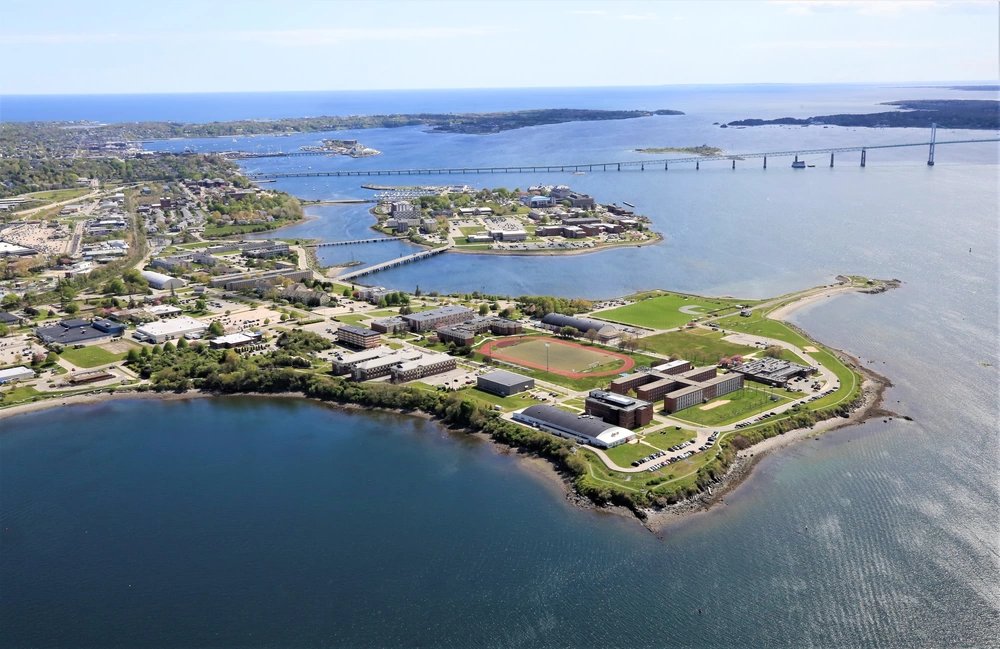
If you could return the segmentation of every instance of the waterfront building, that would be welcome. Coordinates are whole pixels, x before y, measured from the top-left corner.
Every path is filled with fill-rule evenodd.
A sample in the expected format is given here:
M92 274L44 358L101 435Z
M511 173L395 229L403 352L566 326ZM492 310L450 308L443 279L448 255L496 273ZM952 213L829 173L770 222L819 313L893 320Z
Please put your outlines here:
M495 370L486 374L477 377L477 388L484 391L503 397L519 393L534 388L535 382L533 378L525 376L504 370Z
M750 380L768 385L783 387L793 378L808 376L815 372L814 368L776 358L762 358L735 366L730 370L743 375Z
M627 429L613 425L591 415L580 415L547 405L535 405L513 415L514 421L582 443L601 448L612 448L636 438L636 434Z
M635 429L649 424L653 417L653 404L650 402L600 390L592 390L585 401L585 413L601 418L605 422L630 429Z
M353 381L365 381L390 375L392 370L393 366L421 358L422 352L407 349L396 351L367 360L355 364L351 371Z
M395 383L401 383L419 379L455 369L458 365L455 358L446 354L424 354L413 360L400 362L390 368L391 380Z
M456 305L449 305L430 310L401 316L409 327L411 331L418 332L428 331L440 327L463 322L472 318L475 314L471 309Z
M0 385L20 381L33 379L36 373L32 370L23 366L18 366L4 369L0 369Z
M692 368L689 361L679 360L663 364L648 370L638 372L613 380L609 388L610 392L620 395L625 395L634 390L638 399L652 402L664 398L664 411L671 413L743 388L743 375L732 373L718 375L716 366Z

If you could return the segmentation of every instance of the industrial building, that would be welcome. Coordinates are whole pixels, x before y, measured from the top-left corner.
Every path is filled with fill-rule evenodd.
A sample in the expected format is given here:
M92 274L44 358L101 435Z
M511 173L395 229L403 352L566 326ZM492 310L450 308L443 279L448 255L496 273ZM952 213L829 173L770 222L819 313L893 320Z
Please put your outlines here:
M222 348L226 349L237 348L261 342L263 335L259 332L240 332L217 337L208 342L212 349L217 349Z
M535 405L513 415L514 421L582 443L601 448L612 448L636 438L635 432L610 424L590 415L580 415L549 405Z
M133 336L140 340L157 344L181 338L198 338L208 329L208 325L187 316L181 316L175 318L148 323L137 328Z
M503 397L515 394L534 388L535 382L533 378L503 370L496 370L477 377L477 388L484 391Z
M814 368L776 358L761 358L733 367L730 371L742 374L745 378L768 385L783 387L793 378L808 376L814 372Z
M589 330L597 331L598 339L602 341L607 341L618 337L621 332L614 326L608 323L591 319L569 316L557 313L549 313L542 318L541 322L556 332L563 327L572 327L582 334L586 334Z
M446 354L425 354L414 360L401 362L389 369L392 381L396 383L401 383L414 380L452 370L458 366L455 358Z
M628 429L637 429L650 423L653 418L653 404L650 402L600 390L592 390L585 400L585 413L598 417L608 423Z
M183 288L186 284L184 280L166 275L155 271L143 270L141 275L149 284L153 288L159 290L167 290Z
M36 373L32 370L23 366L14 367L5 369L0 369L0 385L13 382L33 379Z
M341 343L362 349L369 349L380 346L382 342L382 336L380 332L367 328L350 325L341 325L336 332L336 340Z
M123 335L125 328L123 324L100 318L92 321L81 319L67 319L56 324L37 328L35 332L39 339L45 344L59 344L63 345L93 342Z
M409 314L401 316L407 323L411 331L416 332L428 331L444 326L456 324L469 320L474 316L474 312L468 308L455 305L449 305L426 311Z

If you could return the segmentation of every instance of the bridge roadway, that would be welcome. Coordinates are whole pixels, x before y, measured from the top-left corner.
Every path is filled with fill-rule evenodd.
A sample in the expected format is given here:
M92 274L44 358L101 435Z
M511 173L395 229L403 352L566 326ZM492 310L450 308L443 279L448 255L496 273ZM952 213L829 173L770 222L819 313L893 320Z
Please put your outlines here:
M354 279L363 276L417 261L446 252L454 244L449 244L443 247L425 250L360 269L359 270L340 275L335 278L338 281L345 281Z
M306 244L306 247L312 247L316 248L321 247L326 247L374 243L380 243L394 241L407 241L407 238L391 237L373 237L373 238L354 240L341 241L323 242L310 244Z
M518 173L620 171L630 169L643 170L647 167L669 169L669 165L688 164L694 163L698 167L702 161L732 161L735 169L735 161L763 157L765 168L767 157L786 157L823 154L830 154L832 166L834 153L861 152L863 167L866 150L932 146L932 142L927 142L887 144L781 151L729 154L680 158L669 158L593 163L500 166L480 167L426 168L383 170L374 169L273 173L262 172L246 174L250 179L266 179L308 177L390 176L439 175L463 175L489 173ZM1000 137L962 140L936 141L935 145L963 144L993 142L1000 142ZM313 152L301 152L283 155L295 156Z

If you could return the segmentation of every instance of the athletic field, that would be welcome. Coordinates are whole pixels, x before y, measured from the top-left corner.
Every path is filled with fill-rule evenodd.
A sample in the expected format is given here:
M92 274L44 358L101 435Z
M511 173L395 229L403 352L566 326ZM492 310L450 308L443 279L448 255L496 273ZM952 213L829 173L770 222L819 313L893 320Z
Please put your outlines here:
M510 337L487 342L477 351L488 357L534 369L542 370L572 378L598 377L614 375L631 370L636 363L628 356L600 348L586 346L569 341L547 337ZM549 346L546 351L546 342Z

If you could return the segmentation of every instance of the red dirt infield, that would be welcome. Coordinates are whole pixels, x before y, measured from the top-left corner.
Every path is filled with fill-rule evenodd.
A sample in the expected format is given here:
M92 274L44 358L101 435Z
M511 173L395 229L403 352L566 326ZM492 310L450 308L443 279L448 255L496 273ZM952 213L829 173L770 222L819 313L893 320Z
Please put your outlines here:
M503 349L530 343L548 343L566 348L558 356L563 357L566 352L578 351L581 357L589 356L605 359L605 362L622 361L621 366L597 372L580 372L558 367L562 358L557 358L557 362L550 364L548 369L550 373L571 378L581 378L611 376L630 371L637 364L629 356L598 347L589 347L569 341L550 337L526 336L516 336L486 342L476 351L488 357L529 368L546 371L546 364L544 354L540 359L528 358L520 355L504 354Z

